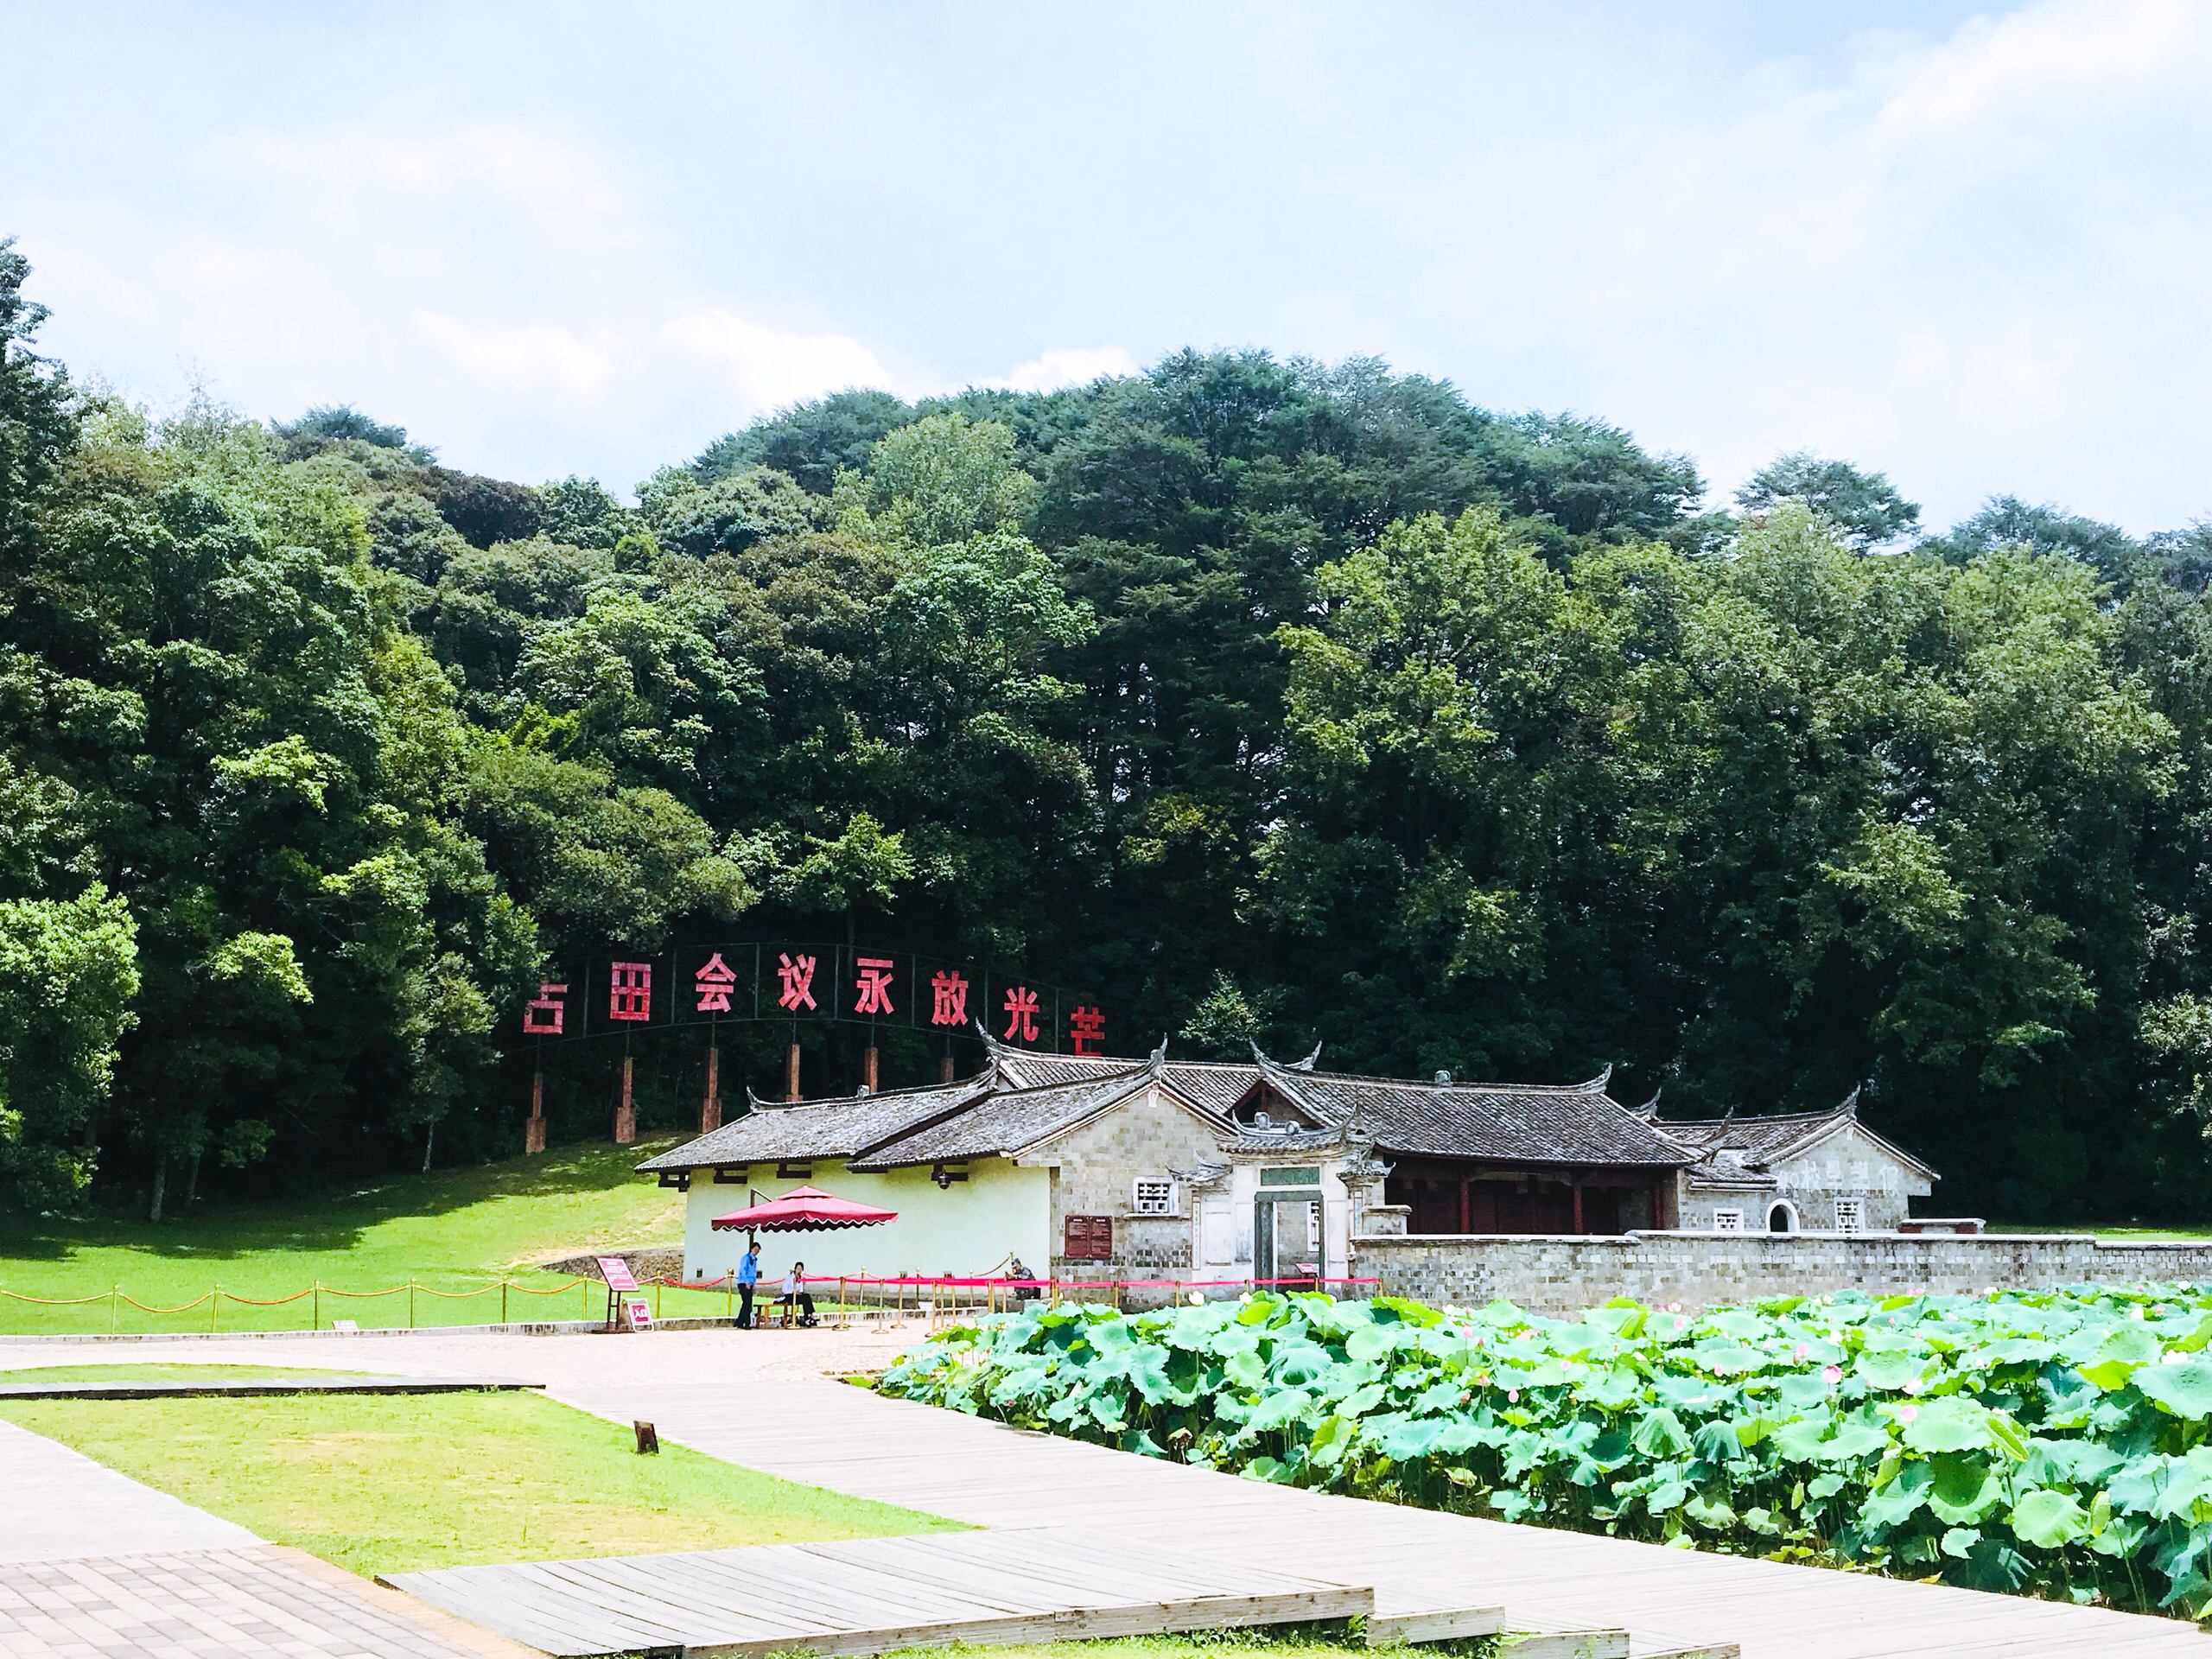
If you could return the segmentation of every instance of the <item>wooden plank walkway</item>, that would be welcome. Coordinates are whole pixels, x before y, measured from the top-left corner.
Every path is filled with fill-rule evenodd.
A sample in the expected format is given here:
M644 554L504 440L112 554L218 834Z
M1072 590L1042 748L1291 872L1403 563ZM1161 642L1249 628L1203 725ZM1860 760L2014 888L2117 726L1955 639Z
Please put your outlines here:
M1372 1611L1372 1591L1247 1562L1211 1559L1067 1529L1043 1528L739 1548L714 1551L465 1567L395 1574L378 1582L562 1659L592 1659L650 1648L744 1659L796 1649L823 1655L874 1655L918 1644L1036 1643L1347 1618Z
M456 1627L428 1609L410 1609L396 1598L290 1550L256 1543L246 1548L0 1563L0 1653L10 1659L463 1659L519 1651L508 1643Z
M994 1528L1069 1526L1215 1560L1245 1561L1375 1588L1377 1613L1395 1617L1502 1605L1514 1621L1541 1628L1626 1627L1638 1656L1739 1644L1749 1659L2212 1659L2212 1641L2183 1622L1484 1521L1279 1487L1008 1427L874 1395L831 1380L767 1380L554 1384L556 1396L620 1421L653 1420L664 1439L785 1478Z

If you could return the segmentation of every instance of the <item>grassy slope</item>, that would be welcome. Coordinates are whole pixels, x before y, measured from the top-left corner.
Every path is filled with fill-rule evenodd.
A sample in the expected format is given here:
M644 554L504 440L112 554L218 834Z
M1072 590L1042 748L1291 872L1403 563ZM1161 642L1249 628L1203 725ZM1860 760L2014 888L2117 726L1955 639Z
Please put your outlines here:
M100 1296L99 1303L78 1308L36 1307L0 1297L0 1332L77 1332L109 1330L109 1287L162 1308L202 1299L218 1281L227 1294L263 1300L289 1295L317 1281L350 1290L379 1289L414 1280L441 1291L474 1289L509 1271L534 1287L559 1282L531 1268L534 1261L601 1245L678 1243L682 1235L682 1197L632 1173L632 1165L669 1141L623 1147L595 1143L505 1163L391 1179L365 1188L285 1203L197 1209L162 1226L111 1217L35 1223L30 1230L0 1233L0 1290L46 1298ZM497 1294L454 1302L417 1294L415 1317L420 1324L476 1323L499 1317ZM306 1327L312 1301L264 1310L225 1302L219 1316L222 1330ZM408 1324L405 1296L353 1302L325 1295L321 1320L353 1316L364 1325ZM594 1317L604 1303L573 1291L565 1297L509 1296L512 1318ZM205 1302L191 1313L162 1316L122 1308L117 1328L125 1331L207 1331L210 1313Z
M0 1415L73 1446L101 1462L249 1528L265 1539L296 1546L364 1575L430 1567L688 1549L955 1529L957 1522L785 1482L670 1445L657 1458L636 1455L630 1430L532 1394L470 1394L423 1396L3 1402Z

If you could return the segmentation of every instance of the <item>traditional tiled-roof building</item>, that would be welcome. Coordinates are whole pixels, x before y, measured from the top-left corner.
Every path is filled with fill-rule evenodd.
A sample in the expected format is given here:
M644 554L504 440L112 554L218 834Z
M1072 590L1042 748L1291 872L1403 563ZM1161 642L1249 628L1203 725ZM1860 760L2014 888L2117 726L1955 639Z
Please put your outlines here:
M1573 1086L1421 1082L1321 1071L1316 1053L1296 1064L1181 1062L1042 1054L993 1043L981 1074L943 1085L790 1104L753 1101L749 1114L638 1167L687 1191L686 1278L715 1280L735 1263L743 1237L713 1228L713 1218L804 1183L899 1212L885 1227L778 1242L815 1273L981 1275L1017 1260L1032 1272L1189 1281L1350 1277L1357 1272L1354 1242L1362 1233L1581 1235L1677 1228L1764 1230L1891 1229L1904 1217L1908 1196L1929 1192L1934 1172L1857 1122L1854 1097L1830 1114L1682 1122L1624 1107L1607 1093L1608 1073Z
M1653 1120L1652 1128L1696 1157L1682 1177L1678 1224L1687 1229L1791 1232L1802 1230L1891 1231L1908 1217L1910 1198L1929 1196L1939 1176L1929 1166L1867 1128L1858 1118L1859 1091L1855 1090L1830 1112L1694 1120Z

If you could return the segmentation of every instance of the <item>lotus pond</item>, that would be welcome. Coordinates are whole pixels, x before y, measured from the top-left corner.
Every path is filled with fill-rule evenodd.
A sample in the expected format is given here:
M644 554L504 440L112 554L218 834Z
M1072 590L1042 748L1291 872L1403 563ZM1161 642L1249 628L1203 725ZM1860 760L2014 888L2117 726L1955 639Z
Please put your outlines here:
M1503 1302L1472 1311L1271 1293L1125 1316L1103 1306L1039 1305L946 1332L905 1355L880 1382L887 1392L1023 1426L1298 1486L1694 1548L1814 1562L2196 1618L2212 1611L2212 1289L2171 1285L1960 1296L1786 1298L1693 1315L1617 1300L1568 1320L1543 1318Z

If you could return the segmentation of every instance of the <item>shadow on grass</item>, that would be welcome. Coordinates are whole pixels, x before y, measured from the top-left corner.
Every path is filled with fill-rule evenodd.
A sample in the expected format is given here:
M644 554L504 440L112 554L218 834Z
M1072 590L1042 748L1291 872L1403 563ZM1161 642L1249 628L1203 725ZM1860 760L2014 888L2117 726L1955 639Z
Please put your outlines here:
M365 1185L305 1197L197 1210L159 1224L110 1211L25 1222L0 1221L0 1256L27 1262L63 1262L75 1250L90 1247L129 1249L169 1260L223 1262L276 1250L341 1253L359 1247L369 1228L402 1217L433 1218L492 1202L609 1192L640 1182L633 1165L682 1139L672 1135L625 1147L587 1143L493 1164L386 1177Z

